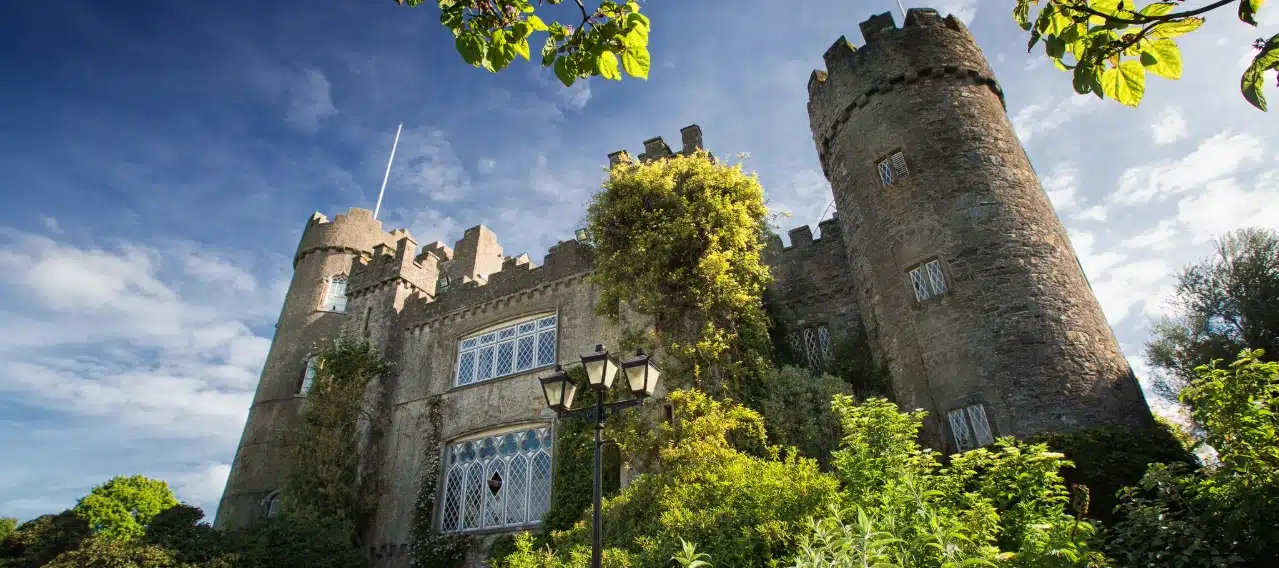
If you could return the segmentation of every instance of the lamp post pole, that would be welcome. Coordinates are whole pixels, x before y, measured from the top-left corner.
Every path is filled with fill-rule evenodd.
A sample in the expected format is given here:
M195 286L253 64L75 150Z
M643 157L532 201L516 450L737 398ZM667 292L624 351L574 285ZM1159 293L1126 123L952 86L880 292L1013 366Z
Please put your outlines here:
M601 568L602 558L602 451L604 422L608 416L630 407L642 405L645 399L653 394L661 371L640 348L634 357L620 364L625 376L633 399L604 404L604 393L611 387L619 365L601 345L597 345L595 352L580 357L587 374L588 384L595 394L595 408L570 410L577 386L563 371L558 364L553 374L540 380L549 407L562 418L567 417L589 418L595 421L594 442L592 537L592 547L591 568Z

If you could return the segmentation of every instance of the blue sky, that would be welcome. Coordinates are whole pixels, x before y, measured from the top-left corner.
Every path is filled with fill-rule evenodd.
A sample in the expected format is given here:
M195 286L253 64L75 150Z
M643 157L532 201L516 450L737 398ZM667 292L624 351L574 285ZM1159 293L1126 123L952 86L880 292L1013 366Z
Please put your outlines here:
M747 167L758 171L773 207L793 214L779 229L815 223L831 200L806 123L806 81L827 47L843 33L860 46L857 24L871 14L896 9L893 0L818 2L649 0L653 67L650 81L590 81L566 90L534 63L493 75L462 64L433 8L399 9L390 0L353 2L93 2L8 2L0 12L0 322L0 514L25 519L62 509L112 475L139 473L168 480L180 498L214 512L289 279L289 258L309 214L373 206L396 124L405 124L382 215L388 227L407 227L420 243L456 240L467 227L484 222L498 234L508 254L527 252L537 263L551 244L571 237L610 151L640 152L642 140L659 135L676 145L683 125L700 124L707 147L722 157L748 151ZM1069 79L1039 54L1027 55L1006 1L940 0L931 5L967 20L1007 92L1010 115L1063 220L1111 324L1140 376L1146 374L1140 349L1180 266L1208 254L1211 237L1239 226L1279 226L1279 152L1271 116L1247 107L1236 87L1254 38L1279 32L1278 10L1262 10L1263 29L1254 31L1223 12L1185 41L1185 79L1153 80L1139 110L1072 94Z

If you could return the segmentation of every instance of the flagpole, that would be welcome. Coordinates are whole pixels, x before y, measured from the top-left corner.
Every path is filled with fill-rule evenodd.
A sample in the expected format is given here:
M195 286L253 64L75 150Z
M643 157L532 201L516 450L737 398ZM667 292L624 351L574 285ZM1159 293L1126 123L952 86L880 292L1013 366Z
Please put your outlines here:
M402 127L402 122L397 128L397 132L395 137L382 184L375 207L373 214L373 219L376 220L378 215L383 198L388 179L389 179L389 174L400 135Z
M901 12L903 16L904 19L906 15L906 11L903 5L901 0L897 0L898 6L899 4L899 9Z

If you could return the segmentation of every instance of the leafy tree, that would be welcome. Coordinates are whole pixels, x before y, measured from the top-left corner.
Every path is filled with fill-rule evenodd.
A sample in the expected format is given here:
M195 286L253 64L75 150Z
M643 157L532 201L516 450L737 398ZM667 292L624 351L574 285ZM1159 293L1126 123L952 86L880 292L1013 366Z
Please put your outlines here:
M77 516L74 511L68 510L61 513L43 515L18 525L14 532L0 542L0 568L39 568L62 553L76 549L90 533L89 524Z
M926 567L993 565L1016 567L1083 567L1104 564L1105 558L1090 545L1096 527L1067 513L1071 499L1058 471L1070 463L1041 444L1023 444L1004 437L992 449L982 448L952 457L950 465L942 468L935 451L920 449L917 440L925 412L900 413L895 404L883 399L872 399L858 405L851 396L837 395L832 404L841 417L844 439L834 458L834 471L843 483L843 505L824 518L810 520L795 559L795 567L909 566Z
M1146 2L1139 9L1134 0L1044 0L1016 0L1012 17L1029 35L1028 51L1042 40L1046 54L1058 69L1072 72L1074 90L1080 94L1091 93L1102 99L1109 97L1125 105L1137 106L1145 94L1147 73L1168 79L1180 79L1182 72L1182 54L1175 39L1196 30L1204 23L1206 13L1236 7L1239 20L1256 27L1256 15L1264 0L1216 0L1194 8L1185 6L1181 0ZM1263 91L1266 72L1279 68L1279 34L1267 39L1257 39L1253 46L1259 51L1241 78L1241 92L1249 103L1265 112L1267 106ZM1039 6L1037 14L1032 14L1032 6Z
M44 568L176 568L177 564L171 552L159 546L107 536L99 533L87 539L76 549L63 553L44 566Z
M640 13L639 4L633 0L621 3L604 0L591 12L581 0L574 0L581 18L576 25L553 22L547 25L538 14L531 0L438 0L442 24L453 33L456 50L468 64L494 72L503 70L518 57L530 60L530 37L535 33L543 32L547 34L541 53L541 65L551 68L565 86L571 86L575 81L597 75L612 80L621 80L623 71L632 77L647 79L651 64L648 48L649 19ZM413 7L422 4L424 0L396 0L397 4ZM537 0L537 7L560 4L563 0Z
M617 320L624 299L628 307L653 319L657 343L672 356L663 379L671 387L690 383L713 393L734 393L745 371L762 363L772 348L761 294L771 277L761 258L767 211L756 175L743 173L740 164L730 165L714 162L707 152L640 163L623 162L616 164L588 207L589 236L595 247L595 271L591 278L600 289L599 313Z
M8 537L16 531L17 524L17 519L12 517L0 517L0 541L2 541Z
M841 438L839 416L831 409L830 400L837 394L853 394L853 387L842 379L828 374L812 375L804 368L788 366L779 369L767 368L760 373L759 380L750 381L751 406L767 418L767 429L771 443L795 447L804 455L815 459L824 467L830 463L831 454L837 447Z
M166 482L139 475L115 477L103 484L93 488L89 494L79 500L74 509L76 514L87 521L95 534L111 539L129 540L143 535L146 526L154 516L178 503Z
M234 568L263 568L292 567L323 568L365 568L367 563L361 549L357 548L353 540L354 529L351 520L291 514L287 510L274 517L265 519L250 530L229 535L229 549L235 553Z
M1232 360L1243 349L1264 349L1268 360L1279 355L1279 232L1256 229L1242 229L1225 235L1215 242L1215 256L1187 268L1179 275L1172 304L1174 314L1154 327L1152 340L1146 346L1147 361L1164 374L1157 385L1163 395L1173 398L1182 387L1198 377L1197 368L1215 359Z
M224 535L206 523L200 522L204 516L203 509L185 504L179 504L156 515L147 526L143 540L144 543L172 551L175 560L181 563L200 563L207 562L225 553Z
M1279 512L1274 507L1279 495L1279 363L1262 361L1260 350L1244 350L1229 368L1217 368L1217 362L1197 368L1197 376L1181 393L1181 401L1187 405L1205 433L1205 442L1217 451L1219 465L1192 470L1183 466L1152 465L1138 486L1125 490L1119 511L1123 518L1108 535L1112 554L1132 565L1159 568L1167 567L1274 566L1279 560Z

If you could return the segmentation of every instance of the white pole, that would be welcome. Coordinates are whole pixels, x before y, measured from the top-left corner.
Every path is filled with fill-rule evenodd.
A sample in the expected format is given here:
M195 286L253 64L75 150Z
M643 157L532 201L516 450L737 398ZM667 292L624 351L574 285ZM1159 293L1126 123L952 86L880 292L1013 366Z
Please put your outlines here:
M906 15L906 10L905 10L901 0L897 0L898 6L899 4L899 9L901 12L903 16L904 19Z
M376 220L378 215L389 176L389 172L391 168L392 163L402 128L402 122L397 128L397 132L393 144L386 170L373 215L373 219Z

